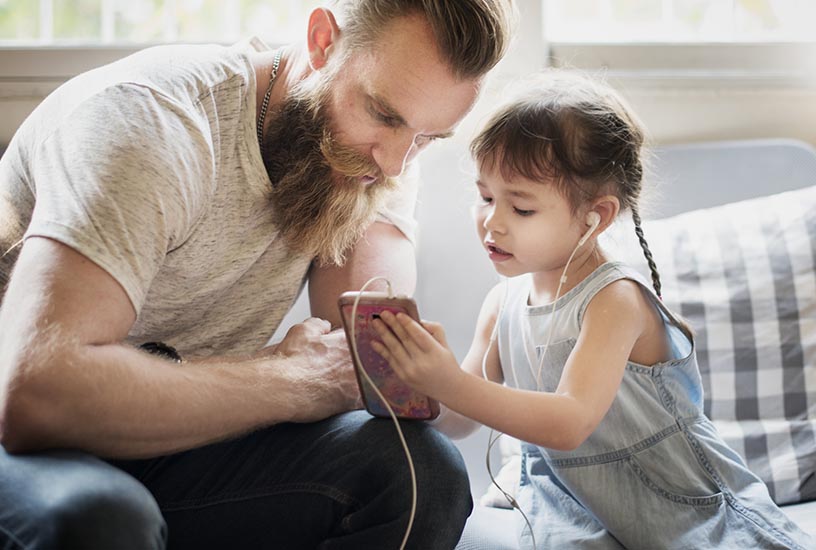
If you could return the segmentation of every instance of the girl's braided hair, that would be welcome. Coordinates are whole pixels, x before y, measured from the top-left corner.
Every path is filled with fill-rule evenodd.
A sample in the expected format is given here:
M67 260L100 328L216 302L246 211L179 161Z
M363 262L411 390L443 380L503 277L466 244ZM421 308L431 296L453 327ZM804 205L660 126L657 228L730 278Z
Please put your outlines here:
M526 93L497 112L471 144L471 153L478 162L498 166L503 176L508 179L519 176L532 180L550 180L569 202L574 214L583 205L602 194L613 194L619 199L622 209L630 210L639 242L650 269L656 294L661 297L661 283L657 268L642 229L639 207L644 170L642 157L645 138L643 126L620 96L609 86L599 81L561 70L553 70L543 75Z

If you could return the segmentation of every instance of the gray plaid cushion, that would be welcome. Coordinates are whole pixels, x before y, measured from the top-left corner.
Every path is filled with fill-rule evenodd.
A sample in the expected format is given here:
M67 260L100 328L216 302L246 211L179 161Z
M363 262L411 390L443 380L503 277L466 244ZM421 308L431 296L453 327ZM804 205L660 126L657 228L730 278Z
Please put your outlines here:
M644 231L662 277L664 303L687 319L696 331L698 357L705 389L705 410L727 442L746 459L748 466L765 481L773 498L779 504L816 499L816 275L813 264L816 253L816 186L803 189L687 213L673 217L644 223ZM630 223L620 225L612 235L621 255L648 276L648 269Z

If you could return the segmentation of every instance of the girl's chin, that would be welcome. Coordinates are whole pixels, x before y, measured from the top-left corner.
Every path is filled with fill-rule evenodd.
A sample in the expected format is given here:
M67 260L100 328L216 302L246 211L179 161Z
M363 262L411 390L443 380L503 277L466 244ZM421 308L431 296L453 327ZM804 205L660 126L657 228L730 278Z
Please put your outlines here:
M493 262L493 266L496 272L500 275L507 277L514 277L528 272L528 270L521 269L519 266L514 266L509 262Z

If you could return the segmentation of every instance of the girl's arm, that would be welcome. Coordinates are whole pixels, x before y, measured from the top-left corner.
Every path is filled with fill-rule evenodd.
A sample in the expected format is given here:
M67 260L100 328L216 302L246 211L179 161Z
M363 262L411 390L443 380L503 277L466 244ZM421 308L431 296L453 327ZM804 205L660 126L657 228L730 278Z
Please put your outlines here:
M391 330L381 329L384 346L377 347L402 379L412 386L443 403L450 409L511 436L545 447L562 450L574 450L595 430L614 400L627 361L635 344L644 332L650 319L654 319L653 308L646 300L636 283L624 280L611 284L598 293L587 308L578 341L565 366L560 383L554 393L513 389L485 380L473 372L473 364L469 365L468 372L455 368L455 361L447 348L419 325L406 316L383 315L383 319Z
M474 337L470 348L461 365L461 370L477 377L483 377L483 360L485 373L490 381L502 383L502 374L500 366L497 343L491 341L502 298L501 286L497 285L489 292L484 301L478 317ZM450 437L457 439L464 438L478 429L480 423L443 405L441 414L433 424L436 428ZM437 323L423 321L423 326L447 353L441 350L444 357L439 364L444 368L450 368L454 365L459 369L453 354L448 348L442 326Z

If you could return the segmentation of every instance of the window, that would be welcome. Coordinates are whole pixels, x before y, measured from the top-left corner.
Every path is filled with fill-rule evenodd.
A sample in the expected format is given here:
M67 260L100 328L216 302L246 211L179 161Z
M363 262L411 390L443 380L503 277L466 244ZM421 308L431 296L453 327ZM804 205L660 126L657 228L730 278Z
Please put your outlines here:
M319 4L317 0L0 0L0 42L16 44L49 44L72 43L94 44L216 41L229 42L251 34L279 43L291 40L307 13ZM807 40L813 33L812 25L816 18L816 3L812 0L547 0L543 2L544 35L548 41L560 43L593 42L751 42ZM540 1L520 1L522 9Z
M546 9L541 15L548 64L603 72L626 87L666 88L800 89L816 87L816 44L812 27L816 19L816 0L546 0Z
M605 71L609 76L636 81L635 85L710 86L816 87L816 44L812 27L816 19L816 0L516 0L521 17L516 46L504 65L508 76L524 76L549 64ZM301 39L307 13L326 0L0 0L0 97L39 97L70 76L120 57L149 44L168 42L231 42L255 34L271 45Z
M545 16L545 34L551 42L618 42L783 42L808 40L814 35L813 24L816 20L816 3L812 0L548 0Z
M273 43L282 43L298 38L301 25L309 11L319 4L319 0L43 0L0 0L0 42L9 45L104 44L176 42L231 42L249 35L257 35Z

